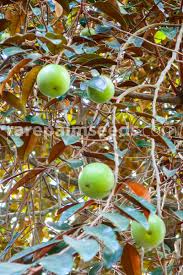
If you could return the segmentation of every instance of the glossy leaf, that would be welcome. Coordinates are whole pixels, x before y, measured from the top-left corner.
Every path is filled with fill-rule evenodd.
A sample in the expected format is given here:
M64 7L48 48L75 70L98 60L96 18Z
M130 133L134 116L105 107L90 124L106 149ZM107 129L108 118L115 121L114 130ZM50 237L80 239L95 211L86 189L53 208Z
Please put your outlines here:
M119 246L117 250L113 252L111 252L111 250L107 248L105 248L103 253L104 263L104 267L108 269L112 268L113 264L114 265L120 260L122 253L123 250L121 246Z
M0 273L4 275L14 275L18 274L16 275L23 274L30 266L31 265L27 265L15 263L4 262L6 263L0 263Z
M145 216L141 212L136 209L132 207L123 207L115 204L115 206L119 211L125 215L125 214L132 219L137 221L138 222L147 230L149 229L149 225L147 220Z
M84 230L86 234L93 236L97 238L104 243L107 248L112 252L114 252L119 249L119 244L116 238L116 236L112 228L103 224L100 225L91 227L87 226L84 226Z
M177 210L175 213L178 218L182 221L183 221L183 210Z
M99 244L95 240L91 239L86 239L76 240L72 238L65 235L63 238L66 243L80 254L81 258L86 262L91 260L98 252L100 247L99 248Z
M56 244L60 243L60 240L52 240L47 242L46 242L30 247L23 250L22 251L17 253L8 260L11 262L15 262L25 257L26 256L27 256L34 253L34 252L38 251L43 248L50 246L54 244Z
M105 212L107 213L102 213L102 216L110 221L116 226L119 231L126 231L128 228L130 222L129 219L126 218L119 214L120 213L115 212L111 213L112 212Z
M43 265L44 268L50 272L56 273L58 275L67 275L72 269L73 264L73 260L72 256L66 253L65 253L61 255L54 255L48 256L42 259L41 258L40 264Z

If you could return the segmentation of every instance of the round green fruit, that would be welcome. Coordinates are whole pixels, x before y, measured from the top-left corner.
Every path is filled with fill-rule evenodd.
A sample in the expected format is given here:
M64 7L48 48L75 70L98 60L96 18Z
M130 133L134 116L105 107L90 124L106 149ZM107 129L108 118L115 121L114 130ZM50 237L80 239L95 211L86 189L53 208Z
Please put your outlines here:
M96 103L105 103L109 101L114 96L115 90L114 86L110 78L104 75L99 76L103 79L106 86L103 91L97 89L92 87L88 87L88 95L90 99L91 100Z
M147 230L139 223L135 221L132 222L131 227L131 232L133 239L134 239L137 246L142 247L146 250L149 250L156 247L161 243L163 242L166 232L166 228L164 223L162 219L158 216L154 214L150 214L148 218L149 228L149 230Z
M96 163L93 163L86 165L82 171L79 176L79 180L78 181L80 190L87 196L91 198L97 199L101 199L107 197L110 193L114 186L114 176L112 171L108 165L101 163Z
M70 86L70 77L69 73L65 67L60 65L54 64L51 64L44 66L40 71L37 76L37 84L40 91L43 95L48 96L52 98L55 98L61 96L67 92Z
M80 36L91 36L96 34L96 33L95 29L86 27L80 32Z

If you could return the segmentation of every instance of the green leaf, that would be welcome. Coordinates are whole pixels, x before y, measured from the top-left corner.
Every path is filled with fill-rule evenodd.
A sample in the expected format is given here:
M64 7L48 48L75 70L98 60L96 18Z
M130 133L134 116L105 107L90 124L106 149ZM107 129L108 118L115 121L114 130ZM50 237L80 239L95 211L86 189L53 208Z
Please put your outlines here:
M44 268L50 272L56 273L58 275L67 275L72 269L73 263L73 259L71 255L66 253L65 254L59 255L54 255L48 256L40 260L39 262Z
M167 120L163 117L157 115L156 117L155 115L155 119L161 124L164 124Z
M179 210L175 212L174 212L178 218L182 221L183 221L183 210Z
M173 154L176 154L176 147L172 141L166 136L161 137L163 138L163 139L166 143L169 148Z
M170 169L167 169L164 165L162 169L163 171L163 173L167 176L165 177L169 178L173 177L176 173L178 169L168 170Z
M37 7L33 8L32 7L33 14L37 16L40 16L41 14L41 9Z
M120 165L123 158L129 150L130 149L125 149L122 151L121 152L118 148L117 151L119 158L119 165ZM104 153L104 156L108 158L109 159L114 161L115 159L115 155L112 153Z
M15 263L4 262L6 263L0 263L0 274L5 275L19 275L24 273L30 266L31 265L27 265Z
M42 117L29 115L27 117L26 115L25 121L30 122L34 124L45 125L47 126L48 124L47 120L40 118Z
M148 201L142 197L138 196L135 194L127 192L123 192L124 196L126 194L128 196L132 198L141 205L152 213L155 213L156 212L156 208L150 203Z
M76 169L82 166L83 166L83 161L78 159L79 160L75 159L72 159L74 160L68 160L67 163L74 169Z
M85 262L90 261L98 252L100 248L98 243L97 242L97 241L90 239L85 239L87 238L80 240L76 240L72 238L65 235L66 236L63 236L64 241L71 247L79 253L82 258Z
M163 32L159 30L155 33L154 38L154 40L156 44L160 44L161 42L167 38L166 34Z
M102 213L102 216L107 219L111 221L119 230L120 231L126 231L128 228L130 221L125 217L124 217L118 213L117 212L111 213L105 212L107 213Z
M19 136L12 135L11 138L15 144L17 148L18 146L18 148L22 146L23 146L24 142Z
M136 145L141 148L151 147L151 143L150 142L145 140L140 139L136 141Z
M73 215L81 208L83 207L85 203L83 202L81 203L80 203L71 207L62 213L61 217L59 221L60 223L64 223L66 221Z
M112 251L107 248L105 248L103 255L104 263L104 267L108 269L110 269L113 265L117 263L121 257L122 253L122 247L118 246L120 247L114 252L110 252Z
M88 83L88 87L95 89L101 92L103 92L106 88L107 84L105 80L105 79L100 76L97 76L93 78L86 83Z
M160 267L157 268L149 274L153 275L163 275L164 273L162 269L163 268L158 268ZM173 267L173 265L169 266L167 266L168 275L174 275L172 271Z
M88 275L97 275L100 270L101 270L103 266L102 263L95 263L91 269L89 270Z
M156 4L160 11L164 13L165 11L163 2L160 0L154 0L155 5Z
M106 247L110 250L112 251L110 252L114 252L119 249L119 244L116 238L116 236L112 228L108 226L102 224L100 225L91 227L87 226L84 227L84 229L85 233L95 237L97 238L104 243Z
M149 229L149 225L147 220L143 213L142 213L136 209L132 207L122 207L118 205L116 205L117 208L126 214L130 217L138 222L147 230Z
M67 230L71 228L71 226L66 223L54 222L56 223L49 221L47 221L46 224L47 225L55 230L63 231Z
M175 27L162 27L160 30L171 40L173 40L175 37L177 33L177 30L179 30Z
M69 145L74 144L80 140L80 137L72 135L63 135L61 136L63 141L66 146Z
M129 44L134 44L134 46L140 48L142 46L143 42L144 42L142 38L138 37L130 37L128 41Z
M13 47L8 47L6 48L2 51L4 55L6 55L8 57L16 54L25 52L26 51L19 47L11 46Z
M40 249L48 246L52 244L55 244L60 243L61 240L53 240L46 242L30 247L18 253L17 253L8 260L11 262L16 261L26 256L31 254Z

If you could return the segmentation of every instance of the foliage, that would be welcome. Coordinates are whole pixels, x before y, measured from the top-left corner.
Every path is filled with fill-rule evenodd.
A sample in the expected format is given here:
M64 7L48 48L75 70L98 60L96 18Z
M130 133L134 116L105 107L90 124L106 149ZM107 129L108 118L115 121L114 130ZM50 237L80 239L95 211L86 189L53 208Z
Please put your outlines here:
M182 193L182 118L183 88L182 19L183 1L179 0L160 1L156 0L143 1L139 0L42 0L0 0L0 7L0 176L0 273L8 275L18 274L91 274L116 274L139 275L143 272L150 274L181 274L183 247L181 236L183 216ZM92 200L81 193L78 188L78 176L84 165L92 162L102 162L108 164L114 172L116 185L111 195L105 200ZM166 224L167 233L163 245L144 254L135 245L130 233L130 222L134 219L148 229L147 216L157 211ZM71 85L69 91L61 97L51 99L41 94L37 87L36 81L37 75L42 67L50 62L66 66L71 76ZM89 100L87 90L88 84L102 92L104 87L99 74L109 75L115 86L115 95L109 103L97 104ZM84 28L91 28L95 30L89 37L80 35Z

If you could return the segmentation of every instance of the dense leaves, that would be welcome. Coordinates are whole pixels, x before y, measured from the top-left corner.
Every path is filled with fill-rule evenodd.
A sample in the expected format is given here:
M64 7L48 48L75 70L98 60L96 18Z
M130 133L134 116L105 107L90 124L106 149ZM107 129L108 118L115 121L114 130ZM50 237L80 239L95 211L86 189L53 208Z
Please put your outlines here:
M0 172L0 273L9 275L14 274L23 274L34 275L43 273L64 274L119 274L135 275L146 274L178 274L182 272L182 224L183 220L182 189L182 144L183 64L182 41L183 32L182 19L183 1L167 1L151 0L147 1L111 0L49 0L45 1L31 0L0 0ZM102 162L110 166L115 175L116 185L109 197L102 200L92 200L81 193L78 187L78 177L84 166L93 162ZM167 234L163 244L143 255L143 251L137 249L130 233L132 220L136 220L148 229L148 215L155 212L162 217L166 225ZM63 96L52 99L41 94L37 86L37 75L43 66L52 63L59 64L66 67L71 77L70 89ZM102 80L101 74L110 77L115 87L115 94L107 104L96 104L89 99L88 87L92 87L102 93L106 83ZM93 29L92 35L82 35L82 30Z

